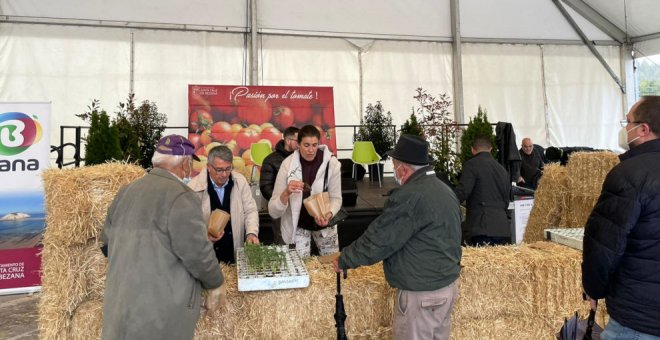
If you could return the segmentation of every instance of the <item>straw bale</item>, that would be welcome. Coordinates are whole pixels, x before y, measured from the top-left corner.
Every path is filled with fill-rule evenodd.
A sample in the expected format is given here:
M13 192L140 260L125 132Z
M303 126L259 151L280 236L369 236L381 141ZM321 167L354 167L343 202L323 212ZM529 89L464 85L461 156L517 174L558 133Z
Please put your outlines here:
M453 339L473 338L486 339L552 339L561 326L565 317L569 317L576 311L588 312L588 304L581 299L581 253L573 249L549 242L538 242L530 245L489 247L464 247L460 287L460 296L453 313L452 334ZM603 305L598 313L601 317L606 314Z
M46 210L47 215L46 220L47 227L45 231L44 237L49 236L51 241L61 247L85 244L89 238L97 238L103 225L108 208L117 191L124 185L143 176L146 172L138 166L124 163L113 162L105 164L73 169L55 169L45 170L43 174Z
M86 295L88 299L97 300L103 300L107 267L107 260L100 249L100 242L93 239L91 239L83 250L82 271L85 277L86 283Z
M336 339L334 316L336 287L336 275L329 265L320 264L314 257L305 262L310 275L310 286L303 289L251 292L238 292L235 266L222 268L226 278L228 302L226 309L213 313L206 313L199 320L196 332L196 339L215 339L219 338L234 339ZM372 339L382 339L391 335L391 331L394 289L388 286L383 277L382 264L350 270L348 280L342 280L342 291L347 315L346 326L349 338Z
M78 245L67 247L60 247L45 237L42 253L42 294L39 307L39 326L42 339L58 339L60 332L68 332L72 316L81 303L90 299L102 300L104 286L106 261L99 249L99 245L96 240L92 239L84 246Z
M96 300L92 299L81 303L74 312L71 322L71 339L76 340L83 340L100 339L101 335L103 315L103 300Z
M568 172L567 185L570 190L566 203L567 209L563 209L561 220L559 226L566 228L583 227L597 201L602 189L602 185L606 176L613 167L619 163L619 159L617 155L609 151L607 152L577 152L572 154L566 167Z
M543 230L549 228L557 227L560 223L562 211L565 205L564 200L567 194L567 168L558 164L550 164L545 167L544 173L540 180L538 188L535 194L534 205L531 211L525 231L523 239L525 243L540 241L544 239Z

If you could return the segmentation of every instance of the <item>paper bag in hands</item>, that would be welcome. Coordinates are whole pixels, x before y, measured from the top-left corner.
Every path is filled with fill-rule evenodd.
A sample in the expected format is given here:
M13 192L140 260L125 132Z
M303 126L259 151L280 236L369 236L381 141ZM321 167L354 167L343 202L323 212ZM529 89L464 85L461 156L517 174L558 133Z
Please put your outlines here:
M210 312L215 312L221 309L224 309L227 305L227 300L226 285L224 282L220 287L213 289L205 291L205 297L203 306Z
M223 233L225 227L230 219L230 214L224 211L219 209L215 209L211 214L209 219L208 226L208 233L216 238Z
M328 192L324 192L312 195L302 201L309 214L313 217L320 217L325 218L328 212L331 212L330 208L330 204Z

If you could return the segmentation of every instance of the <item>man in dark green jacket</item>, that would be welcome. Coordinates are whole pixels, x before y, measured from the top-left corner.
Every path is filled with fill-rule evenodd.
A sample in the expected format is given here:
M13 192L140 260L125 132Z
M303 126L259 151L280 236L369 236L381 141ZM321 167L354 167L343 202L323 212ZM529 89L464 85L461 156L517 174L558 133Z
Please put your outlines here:
M450 334L451 314L458 292L458 279L460 271L461 249L461 214L458 200L450 188L439 180L429 163L427 142L417 136L403 135L390 155L393 161L395 180L402 186L392 190L381 215L371 223L363 235L343 250L340 256L334 263L335 270L354 268L383 261L385 276L389 284L397 289L393 330L395 339L448 339Z

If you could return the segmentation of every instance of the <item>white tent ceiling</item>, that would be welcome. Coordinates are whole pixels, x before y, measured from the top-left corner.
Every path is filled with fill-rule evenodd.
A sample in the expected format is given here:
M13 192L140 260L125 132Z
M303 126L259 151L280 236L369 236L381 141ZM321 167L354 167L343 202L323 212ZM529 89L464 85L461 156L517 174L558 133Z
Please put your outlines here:
M622 118L626 101L610 74L631 83L632 66L624 42L629 40L642 56L660 53L660 0L390 0L386 1L352 0L252 0L256 7L255 32L251 31L250 0L107 0L0 0L0 70L0 101L53 100L54 125L79 125L72 113L82 112L92 98L101 98L110 110L129 88L145 98L154 99L168 116L170 125L185 125L185 95L177 95L190 83L335 86L338 124L358 124L361 107L380 99L395 115L395 123L401 124L410 111L412 92L418 86L452 95L463 120L467 120L480 104L487 104L492 120L514 120L523 135L531 136L542 145L590 145L609 148L617 144L610 136L617 128L609 122ZM559 3L601 55L609 71L586 49L578 33L560 12ZM604 123L587 134L580 132L595 121ZM60 133L55 126L51 134L55 145ZM252 34L256 38L253 47L248 46ZM256 62L251 64L249 55L254 53ZM451 14L459 16L455 26ZM582 114L579 120L570 118Z

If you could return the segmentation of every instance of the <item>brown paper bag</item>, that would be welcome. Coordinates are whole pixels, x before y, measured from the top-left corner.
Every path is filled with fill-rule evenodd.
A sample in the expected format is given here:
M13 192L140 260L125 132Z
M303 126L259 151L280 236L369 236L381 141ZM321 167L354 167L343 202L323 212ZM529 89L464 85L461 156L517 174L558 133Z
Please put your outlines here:
M218 237L224 230L227 224L230 219L230 214L224 211L219 209L215 209L211 214L209 219L208 226L208 233L214 237Z
M328 192L324 192L312 195L302 201L309 214L313 217L325 217L328 212L331 212L330 207L329 195Z

